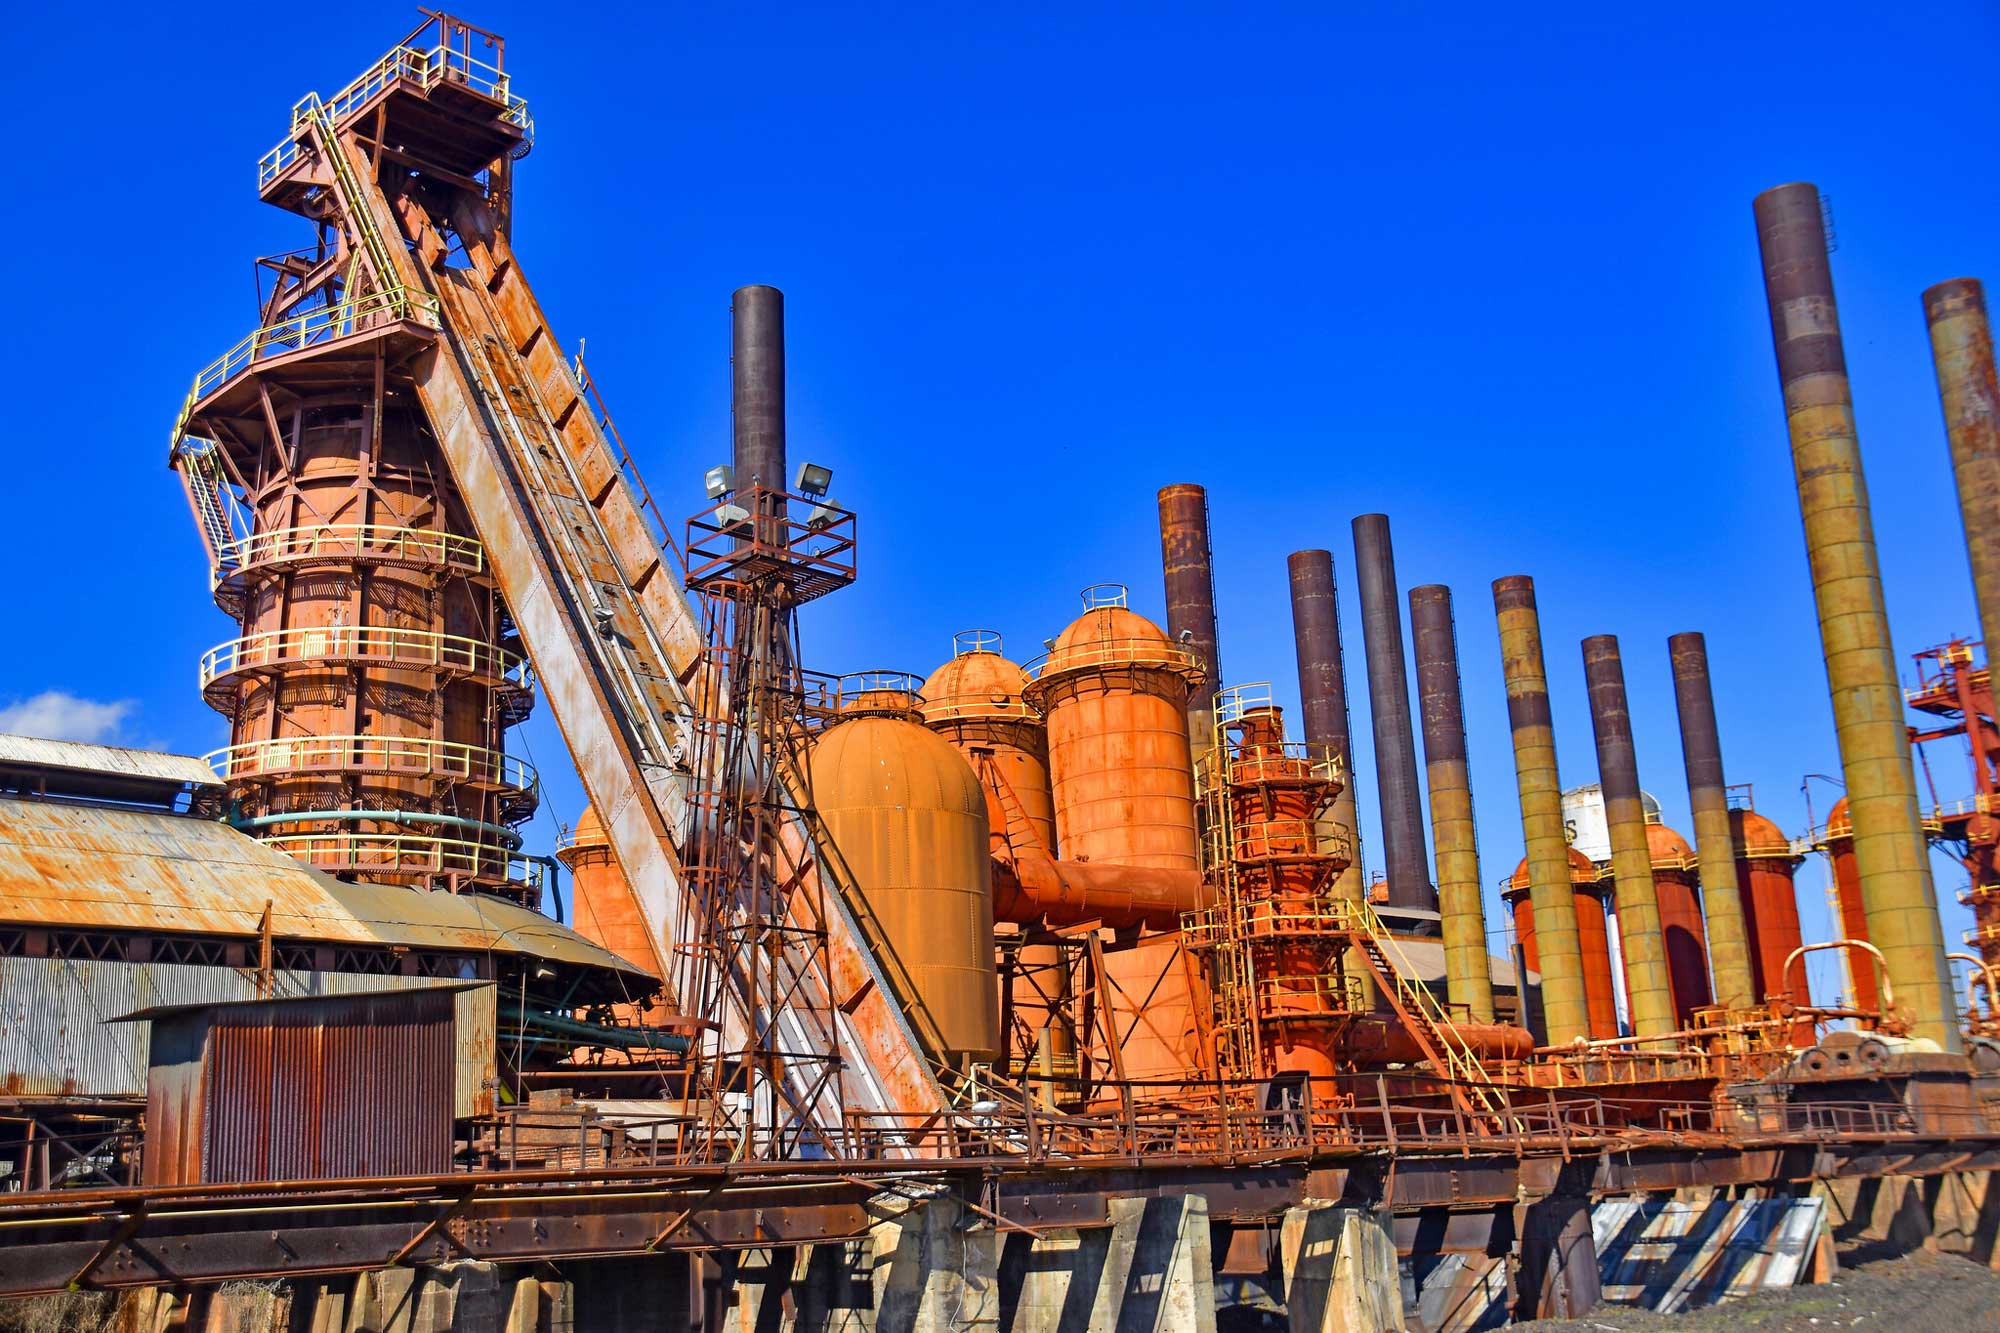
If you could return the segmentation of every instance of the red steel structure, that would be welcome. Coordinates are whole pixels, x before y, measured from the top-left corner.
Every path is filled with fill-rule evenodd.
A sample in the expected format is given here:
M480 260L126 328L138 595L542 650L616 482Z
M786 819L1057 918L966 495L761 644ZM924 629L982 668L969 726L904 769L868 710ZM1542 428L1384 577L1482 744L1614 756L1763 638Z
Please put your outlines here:
M1989 670L1973 642L1958 640L1915 654L1919 683L1906 694L1912 710L1940 720L1938 725L1911 730L1928 781L1933 809L1925 831L1949 846L1967 870L1968 884L1960 900L1974 911L1975 927L1965 938L1989 967L2000 966L2000 730ZM1926 746L1962 736L1970 769L1970 794L1949 803L1939 802Z

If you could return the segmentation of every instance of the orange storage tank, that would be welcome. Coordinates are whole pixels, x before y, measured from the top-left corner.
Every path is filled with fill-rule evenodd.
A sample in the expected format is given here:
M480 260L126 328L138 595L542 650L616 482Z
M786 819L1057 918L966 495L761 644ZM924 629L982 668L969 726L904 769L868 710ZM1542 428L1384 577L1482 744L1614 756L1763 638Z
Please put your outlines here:
M1568 851L1591 1039L1608 1040L1619 1036L1604 898L1597 882L1597 868L1585 854L1571 846ZM1526 967L1538 971L1528 863L1524 858L1508 882L1503 898L1512 912Z
M1732 809L1729 813L1739 883L1742 889L1755 993L1759 999L1781 995L1800 1005L1810 1003L1803 961L1787 973L1785 962L1803 941L1794 880L1801 857L1793 851L1789 838L1773 822L1749 809Z
M1698 888L1698 865L1693 849L1680 834L1660 823L1648 823L1646 828L1661 929L1663 935L1677 1019L1684 1028L1691 1023L1693 1010L1713 1003L1706 953L1705 928Z
M1869 941L1868 926L1846 797L1841 797L1829 812L1823 837L1818 846L1828 855L1839 907L1841 937L1852 940ZM1880 1010L1880 993L1873 956L1862 950L1842 950L1851 982L1853 1007L1868 1010Z
M972 766L946 741L918 723L882 716L862 716L833 726L818 738L809 761L813 799L832 839L952 1053L988 1058L1000 1048L986 797Z
M1200 848L1186 703L1205 674L1195 657L1152 622L1126 608L1123 587L1100 585L1085 592L1086 611L1061 633L1026 691L1026 701L1046 717L1056 834L1066 859L1104 864L1200 871ZM1105 972L1123 998L1121 1054L1128 1079L1175 1082L1212 1065L1196 968L1173 931L1107 954Z
M1023 698L1030 679L1022 668L1002 656L1000 636L990 630L966 631L954 637L954 657L933 672L920 689L923 722L971 759L989 793L995 835L1017 852L1036 848L1055 856L1057 843L1046 724Z

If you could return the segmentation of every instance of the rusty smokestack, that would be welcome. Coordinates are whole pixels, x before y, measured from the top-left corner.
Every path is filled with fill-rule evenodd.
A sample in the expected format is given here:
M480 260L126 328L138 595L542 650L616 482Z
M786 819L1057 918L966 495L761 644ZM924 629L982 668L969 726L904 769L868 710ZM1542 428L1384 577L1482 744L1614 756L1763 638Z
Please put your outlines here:
M1532 577L1519 575L1500 578L1493 583L1523 826L1547 1042L1564 1045L1591 1035L1566 834L1538 614Z
M1668 640L1700 873L1704 917L1716 1003L1740 1009L1761 1000L1754 988L1742 890L1740 886L1704 635L1693 632L1674 635Z
M1955 1053L1962 1047L1926 847L1921 829L1903 702L1888 624L1840 334L1819 195L1814 185L1783 185L1758 195L1753 203L1770 316L1844 774L1857 863L1871 939L1882 949L1897 997L1916 1033Z
M1365 666L1367 671L1388 900L1391 905L1433 911L1438 904L1429 877L1403 641L1400 600L1397 590L1388 518L1381 514L1366 514L1353 520L1357 581L1362 604Z
M1491 1023L1494 1016L1472 798L1469 783L1461 685L1450 589L1442 585L1425 585L1409 592L1410 615L1436 867L1436 877L1449 997L1454 1003L1466 1005L1474 1022Z
M1677 1027L1675 1003L1653 873L1620 652L1615 636L1601 635L1584 639L1582 649L1610 849L1629 1015L1634 1036L1653 1036L1674 1031Z
M786 386L783 294L778 288L762 285L740 287L732 296L732 356L733 466L737 490L747 492L754 484L781 492L790 490L790 479L786 474Z
M1218 626L1215 604L1210 531L1205 489L1199 485L1182 483L1166 486L1157 493L1168 629L1175 642L1185 642L1200 658L1207 676L1188 701L1189 734L1197 761L1212 747L1214 737L1213 706L1221 681Z
M2000 649L2000 384L1996 383L1995 354L1982 283L1974 278L1957 278L1930 287L1923 296L1983 636L1989 662Z
M1355 815L1354 780L1337 589L1330 551L1315 549L1294 552L1287 558L1305 741L1311 746L1324 747L1339 762L1344 787L1322 819L1321 841L1345 852L1349 862L1333 882L1337 897L1362 898L1365 882Z

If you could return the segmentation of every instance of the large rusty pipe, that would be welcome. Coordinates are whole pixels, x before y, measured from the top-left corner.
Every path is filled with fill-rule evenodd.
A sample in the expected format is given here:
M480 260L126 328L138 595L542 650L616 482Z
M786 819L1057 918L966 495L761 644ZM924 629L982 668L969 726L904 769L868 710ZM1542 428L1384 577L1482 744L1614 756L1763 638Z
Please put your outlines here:
M1629 1015L1634 1036L1649 1037L1674 1031L1678 1025L1650 853L1620 652L1615 636L1601 635L1584 639L1582 649L1610 850Z
M2000 384L1996 384L1995 354L1983 288L1978 279L1958 277L1926 289L1923 296L1981 626L1988 657L2000 649Z
M1182 913L1203 907L1201 874L1196 870L1057 860L1041 852L1024 852L995 858L993 869L994 913L996 920L1020 923L1045 922L1056 927L1095 921L1112 928L1148 927L1163 930L1178 929Z
M1547 1042L1558 1046L1590 1037L1588 1003L1584 981L1541 634L1532 577L1519 575L1500 578L1493 583L1523 828Z
M1469 782L1460 675L1450 590L1442 585L1427 585L1410 590L1409 602L1447 979L1450 1000L1466 1006L1474 1022L1491 1023L1494 1015L1472 797Z
M1166 486L1157 493L1168 631L1176 642L1185 642L1200 659L1207 677L1190 697L1187 710L1190 738L1197 763L1214 743L1213 705L1221 682L1218 624L1215 603L1210 529L1205 490L1201 485L1183 483Z
M1393 1063L1414 1064L1429 1058L1409 1029L1399 1018L1361 1018L1354 1021L1341 1032L1340 1051L1345 1058L1362 1065ZM1527 1059L1536 1047L1533 1035L1524 1027L1494 1023L1450 1023L1438 1025L1459 1044L1470 1048L1483 1061L1514 1061Z
M786 469L786 389L783 293L765 284L740 287L732 296L732 356L733 465L737 489L746 492L755 484L781 493L790 489Z
M1430 881L1405 661L1400 599L1397 590L1388 519L1384 514L1365 514L1353 520L1356 572L1363 612L1363 632L1388 901L1391 905L1433 911L1438 903Z
M1881 949L1913 1031L1956 1053L1962 1046L1925 842L1921 829L1902 695L1887 618L1854 419L1818 191L1811 184L1789 184L1759 194L1754 205L1770 317L1789 433L1870 938Z
M1363 896L1365 881L1355 816L1354 783L1337 592L1331 553L1321 548L1294 552L1287 558L1304 738L1309 746L1325 748L1339 764L1343 785L1324 817L1321 842L1332 844L1326 850L1343 853L1347 863L1334 879L1334 894L1351 900Z
M1717 1004L1740 1009L1759 1001L1754 984L1742 886L1739 881L1705 641L1701 632L1672 635L1668 641L1699 867L1710 966Z

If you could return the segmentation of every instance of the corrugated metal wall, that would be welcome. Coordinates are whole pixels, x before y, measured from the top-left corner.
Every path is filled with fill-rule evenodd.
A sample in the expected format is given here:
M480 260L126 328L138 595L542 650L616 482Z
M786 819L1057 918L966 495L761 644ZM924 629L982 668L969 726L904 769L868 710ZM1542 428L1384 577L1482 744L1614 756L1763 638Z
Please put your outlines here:
M147 1094L149 1027L144 1023L111 1023L106 1020L151 1007L257 999L255 973L228 967L0 957L0 1096L144 1098ZM455 1078L454 1110L461 1117L478 1113L495 1066L495 1002L491 986L457 991L460 1056ZM425 978L279 970L273 975L277 997L366 993L435 987L438 982Z

